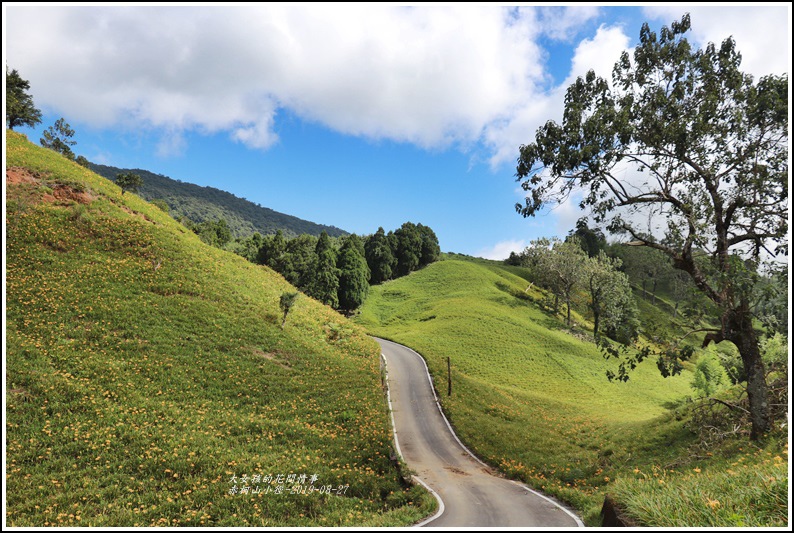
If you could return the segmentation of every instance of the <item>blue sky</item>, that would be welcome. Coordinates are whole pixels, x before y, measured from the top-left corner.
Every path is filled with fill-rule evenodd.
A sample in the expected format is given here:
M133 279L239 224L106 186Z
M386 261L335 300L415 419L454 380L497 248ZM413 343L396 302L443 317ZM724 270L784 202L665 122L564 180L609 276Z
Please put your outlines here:
M188 182L220 188L279 211L362 234L394 229L407 220L434 228L444 251L502 259L540 236L564 235L581 215L573 204L562 205L540 218L522 219L513 208L523 198L514 177L519 144L531 142L536 128L549 119L559 120L565 87L590 68L607 78L621 51L633 47L645 20L657 31L689 10L693 28L689 39L700 45L733 35L744 58L743 67L756 76L791 70L791 9L787 4L623 7L601 7L582 4L563 7L438 6L272 5L224 7L42 6L3 3L4 61L30 82L35 104L45 113L41 127L19 129L36 143L43 130L62 116L77 131L75 152L95 162L126 168L142 168Z

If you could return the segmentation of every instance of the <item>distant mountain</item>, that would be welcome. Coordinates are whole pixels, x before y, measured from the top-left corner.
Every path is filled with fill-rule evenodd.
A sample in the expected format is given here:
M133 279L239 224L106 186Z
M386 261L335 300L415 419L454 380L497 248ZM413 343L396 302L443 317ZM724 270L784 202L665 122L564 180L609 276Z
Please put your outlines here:
M258 232L263 235L272 234L279 230L288 236L307 234L318 236L325 230L329 236L338 237L349 233L336 227L318 224L272 210L214 187L205 187L181 181L140 169L124 169L90 163L90 169L98 174L112 180L120 173L132 172L141 176L143 184L137 194L147 200L162 199L168 204L171 215L177 218L183 216L197 223L209 220L226 219L234 237L246 237Z

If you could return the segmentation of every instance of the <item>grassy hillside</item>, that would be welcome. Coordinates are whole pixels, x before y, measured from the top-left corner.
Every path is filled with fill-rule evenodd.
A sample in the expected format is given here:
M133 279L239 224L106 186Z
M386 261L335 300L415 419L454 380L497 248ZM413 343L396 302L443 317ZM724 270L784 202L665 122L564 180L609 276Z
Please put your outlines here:
M226 219L234 237L247 237L256 232L263 234L274 234L279 229L289 236L308 234L319 236L323 230L333 237L348 234L344 230L331 226L318 224L272 210L213 187L204 187L176 180L141 169L121 169L110 166L92 164L91 169L100 175L113 180L119 173L132 172L141 176L144 182L138 194L146 200L163 199L169 206L171 214L177 217L183 216L197 223L209 220Z
M589 525L597 525L605 492L615 489L614 480L626 478L621 494L638 494L643 502L654 501L640 484L649 477L654 484L678 470L708 471L702 457L690 457L689 447L695 444L696 435L684 427L690 388L691 371L675 378L662 378L652 361L639 366L628 383L609 383L604 372L616 363L605 360L593 344L569 333L558 319L543 312L533 303L543 295L527 288L526 271L493 263L447 259L398 280L374 287L357 320L371 333L412 346L426 358L444 408L463 441L487 461L509 474L575 505ZM446 396L447 356L452 366L452 396ZM770 460L769 452L740 459L747 464ZM784 481L773 490L785 489L785 472L780 463L770 465ZM775 504L776 520L780 520L781 507ZM698 510L709 503L700 497Z
M282 330L279 295L294 289L274 272L208 246L159 209L51 151L33 146L22 135L7 131L8 157L7 167L6 452L6 524L13 526L238 526L405 525L427 514L434 502L421 491L404 488L389 458L392 437L382 390L377 346L362 330L325 306L301 295Z

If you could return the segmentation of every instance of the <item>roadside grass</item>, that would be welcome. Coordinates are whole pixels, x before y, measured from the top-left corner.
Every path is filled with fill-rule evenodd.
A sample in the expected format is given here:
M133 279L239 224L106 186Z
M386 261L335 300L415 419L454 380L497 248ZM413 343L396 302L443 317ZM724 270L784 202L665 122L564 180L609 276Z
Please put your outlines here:
M436 502L419 487L404 487L390 460L392 434L382 389L378 346L360 327L306 296L298 299L282 331L278 301L282 292L294 290L279 274L207 245L154 206L55 153L32 145L22 135L7 131L8 166L30 169L29 181L7 186L6 378L6 524L17 527L68 526L404 526L432 513Z
M707 467L691 466L687 472L675 476L658 469L650 472L636 471L633 477L624 477L617 480L611 489L612 493L625 508L628 516L641 524L652 524L657 527L688 527L694 525L704 527L788 527L789 486L787 453L775 453L779 450L757 449L751 452L734 456L732 461L714 460Z
M524 270L484 261L445 259L408 276L373 287L356 321L372 334L411 346L426 358L444 410L462 440L482 458L508 475L568 502L580 512L587 526L600 525L599 513L606 492L612 492L616 479L634 478L635 472L662 471L671 477L694 460L689 452L697 443L697 435L685 426L691 415L691 365L678 377L662 378L652 361L638 366L627 383L609 383L604 374L617 363L605 360L586 335L570 333L561 321L536 305L544 295L529 285ZM447 356L452 366L452 396L447 396ZM576 323L588 323L579 316Z

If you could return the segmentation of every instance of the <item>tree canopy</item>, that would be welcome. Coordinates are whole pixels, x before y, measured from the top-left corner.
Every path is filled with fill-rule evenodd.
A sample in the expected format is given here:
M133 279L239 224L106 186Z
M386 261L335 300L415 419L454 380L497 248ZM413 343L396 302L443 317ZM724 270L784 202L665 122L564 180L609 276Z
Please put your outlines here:
M329 306L337 308L339 304L338 296L339 284L339 270L336 265L337 261L337 252L332 243L327 233L322 232L319 238L315 249L316 259L314 277L309 288L309 295Z
M360 238L354 234L343 238L337 261L337 267L339 272L338 304L340 309L350 312L362 305L368 293L369 287L370 271L364 256L364 248Z
M121 186L122 192L122 196L126 191L135 192L143 185L143 181L141 177L137 174L133 173L123 173L117 175L115 180L117 185Z
M43 133L43 137L40 140L40 144L44 147L60 153L69 159L74 160L75 156L71 148L77 143L72 138L75 132L65 120L64 118L60 118Z
M40 110L35 107L32 96L27 92L30 88L29 82L21 77L16 69L9 71L6 66L6 123L8 128L12 130L18 126L26 126L33 127L41 123L42 114Z
M709 330L704 343L730 341L738 347L746 370L753 439L769 429L766 381L753 322L752 293L762 259L787 252L788 184L788 75L768 75L757 80L740 70L741 57L732 38L695 51L683 35L691 28L688 14L656 34L644 23L632 58L626 51L615 65L611 83L591 71L567 88L562 124L549 121L537 131L534 142L520 147L516 176L529 196L515 208L523 216L534 216L546 206L582 193L580 206L590 210L596 223L606 223L609 231L627 236L634 244L661 250L674 267L689 274L695 286L717 306L720 326ZM678 360L659 358L662 368L668 361L675 370ZM629 363L629 367L649 354L646 350Z

